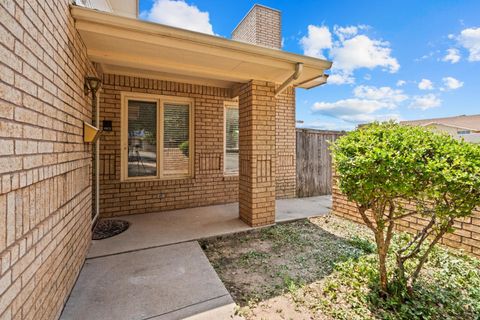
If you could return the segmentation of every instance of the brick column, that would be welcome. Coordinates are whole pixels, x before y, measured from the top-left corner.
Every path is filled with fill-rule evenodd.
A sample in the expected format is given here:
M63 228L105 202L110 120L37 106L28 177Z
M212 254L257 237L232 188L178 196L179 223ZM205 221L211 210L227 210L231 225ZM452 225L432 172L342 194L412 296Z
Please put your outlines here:
M276 119L274 91L275 87L273 83L252 80L240 89L239 102L239 146L240 161L239 184L239 207L240 219L252 226L268 225L275 223L275 169L276 161L275 147Z

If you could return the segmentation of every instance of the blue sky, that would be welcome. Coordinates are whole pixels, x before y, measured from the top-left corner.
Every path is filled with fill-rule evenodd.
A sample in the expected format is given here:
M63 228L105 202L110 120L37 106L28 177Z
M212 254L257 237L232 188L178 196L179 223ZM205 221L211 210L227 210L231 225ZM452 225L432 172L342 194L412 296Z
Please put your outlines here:
M453 0L351 1L265 1L259 3L282 11L282 24L283 50L326 58L335 62L328 84L311 90L297 89L297 119L304 121L303 127L326 129L353 129L358 123L388 119L405 120L480 113L480 0ZM256 1L208 1L140 0L140 10L142 18L208 33L227 37Z

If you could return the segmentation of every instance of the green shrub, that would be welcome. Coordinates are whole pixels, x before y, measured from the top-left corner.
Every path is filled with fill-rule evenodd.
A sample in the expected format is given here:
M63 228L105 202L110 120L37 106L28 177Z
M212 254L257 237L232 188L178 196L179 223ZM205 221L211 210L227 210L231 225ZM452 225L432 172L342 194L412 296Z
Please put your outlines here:
M189 142L188 140L183 142L179 145L179 148L182 152L184 155L188 157L189 153Z
M389 289L386 259L396 225L400 219L415 215L424 217L429 222L412 239L396 250L395 280L402 284L412 293L413 287L423 266L436 243L448 232L452 232L455 219L471 215L473 209L480 204L480 146L456 140L447 135L437 134L420 127L404 126L390 122L386 123L375 123L349 133L336 141L332 148L335 168L338 174L338 186L350 201L354 202L364 222L374 232L378 256L380 288L386 293ZM407 211L406 204L411 205Z

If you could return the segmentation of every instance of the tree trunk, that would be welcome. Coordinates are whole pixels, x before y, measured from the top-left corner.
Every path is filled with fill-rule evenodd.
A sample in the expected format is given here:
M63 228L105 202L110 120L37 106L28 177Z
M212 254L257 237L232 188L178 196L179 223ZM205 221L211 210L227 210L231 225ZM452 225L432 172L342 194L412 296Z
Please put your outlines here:
M381 291L382 291L386 294L388 290L388 281L386 261L387 259L387 254L388 248L386 247L383 232L379 232L379 233L375 235L377 239L377 250L379 258L379 267L380 281L380 285Z

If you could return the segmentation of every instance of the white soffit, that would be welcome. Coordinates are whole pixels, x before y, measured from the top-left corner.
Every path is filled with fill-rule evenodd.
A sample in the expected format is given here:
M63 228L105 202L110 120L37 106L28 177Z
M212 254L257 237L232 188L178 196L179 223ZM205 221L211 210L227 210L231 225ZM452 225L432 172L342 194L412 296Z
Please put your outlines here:
M105 72L135 76L229 87L236 83L243 83L252 79L268 81L280 84L291 76L297 63L303 63L303 72L293 84L303 88L310 88L325 82L324 71L330 68L331 62L319 59L239 42L219 37L129 18L76 6L71 6L71 12L76 21L76 27L86 45L89 58L93 61L101 64Z

